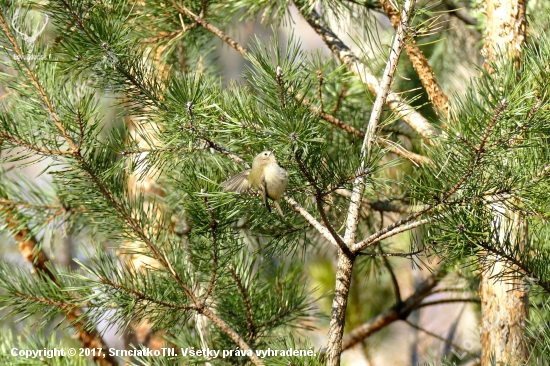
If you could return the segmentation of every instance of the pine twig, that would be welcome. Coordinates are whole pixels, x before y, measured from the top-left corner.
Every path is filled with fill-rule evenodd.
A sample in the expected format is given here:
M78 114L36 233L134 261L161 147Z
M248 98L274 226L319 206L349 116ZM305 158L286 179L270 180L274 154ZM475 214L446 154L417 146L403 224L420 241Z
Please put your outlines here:
M99 280L104 284L112 287L118 290L128 293L132 294L141 301L145 301L163 306L167 308L184 311L192 310L196 310L196 306L183 306L171 303L151 297L144 293L135 289L122 285L104 277L100 277Z
M375 257L410 257L415 256L426 251L428 248L427 246L426 248L411 252L403 253L390 253L368 252L360 252L356 253L357 255Z
M181 4L174 0L170 1L176 9L184 14L195 22L200 26L212 33L236 50L244 56L248 54L245 48L240 45L235 41L228 36L223 32L203 19L204 14L201 14L202 16L197 15L185 6Z
M8 140L24 149L29 150L41 155L54 156L73 155L73 151L64 151L62 150L56 151L32 145L14 136L10 135L3 131L0 131L0 137L5 140Z
M229 270L231 274L237 285L238 290L242 298L245 308L247 316L247 339L253 339L256 333L256 326L254 322L252 311L248 297L248 296L240 278L235 270L232 266L229 266Z
M389 261L387 257L388 256L382 255L382 259L384 263L384 265L388 271L390 275L392 282L394 290L395 298L396 303L398 304L402 303L402 300L400 288L397 278ZM385 254L382 249L383 248L379 247L380 253L381 254Z
M218 264L218 246L217 242L218 237L217 232L218 223L215 216L213 208L209 204L207 196L204 196L204 202L207 209L210 213L211 220L209 227L211 229L213 250L212 269L211 278L208 287L204 296L200 303L205 304L214 289L217 276ZM202 189L200 193L205 193Z
M317 208L326 227L336 242L340 250L348 256L352 256L351 252L345 242L332 226L326 215L325 211L323 207L323 193L316 183L314 179L308 171L300 157L298 152L295 153L295 159L300 169L308 181L313 187L315 191L315 196L316 200Z
M330 113L333 115L339 110L342 101L345 97L345 95L347 84L345 81L342 84L342 86L336 102L333 108Z

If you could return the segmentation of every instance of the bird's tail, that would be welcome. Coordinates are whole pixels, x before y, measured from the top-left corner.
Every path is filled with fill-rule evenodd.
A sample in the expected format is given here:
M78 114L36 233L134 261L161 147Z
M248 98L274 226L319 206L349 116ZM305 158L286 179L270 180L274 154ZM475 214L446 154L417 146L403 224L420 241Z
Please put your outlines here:
M275 208L276 206L277 211L282 218L284 218L284 214L278 200L275 200L274 202Z

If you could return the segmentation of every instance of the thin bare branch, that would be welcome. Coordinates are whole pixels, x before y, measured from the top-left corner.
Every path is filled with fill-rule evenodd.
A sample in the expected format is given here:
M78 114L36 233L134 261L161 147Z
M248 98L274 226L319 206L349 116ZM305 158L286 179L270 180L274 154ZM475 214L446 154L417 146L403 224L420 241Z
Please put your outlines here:
M412 1L406 1L404 5L401 17L401 22L394 40L388 61L385 68L382 80L377 91L377 95L369 120L362 146L361 151L359 171L365 170L367 160L369 159L376 136L378 126L382 113L383 107L389 94L395 71L396 71L400 55L406 40L406 32L408 28L408 18L414 4ZM345 238L343 238L349 247L355 243L356 237L360 206L361 206L364 188L364 176L360 176L354 181L350 205L348 212Z
M400 304L396 304L386 311L380 314L361 325L353 329L343 338L342 345L342 349L346 350L351 348L363 340L394 322L400 319L406 319L409 315L418 305L424 298L430 295L431 291L439 282L445 274L444 269L439 269L425 280L416 288L415 292Z
M401 303L402 301L401 293L399 285L397 278L389 261L386 256L383 255L382 258L384 265L388 271L390 275L392 282L394 290L395 298L396 303ZM385 254L380 246L379 249L381 253L379 254Z
M404 320L405 323L414 328L427 334L432 337L437 339L451 346L451 347L466 353L475 358L479 358L480 357L468 351L454 343L445 338L438 335L419 326L414 324L408 320Z
M393 229L382 234L378 234L385 230L384 229L370 236L366 239L352 246L352 252L356 253L382 240L395 235L412 229L421 226L434 220L436 216L431 217L427 218L416 221L406 225L399 226Z
M298 213L313 227L328 241L336 248L339 249L339 247L335 239L332 235L329 230L318 221L305 209L297 202L289 196L284 196L285 201L287 201L294 210Z
M390 253L368 252L359 252L355 254L357 255L375 257L409 257L415 256L424 252L429 248L427 246L426 248L411 252L403 253Z
M406 213L410 211L411 207L407 205L395 205L390 202L392 201L370 201L364 197L362 200L362 205L373 210L383 212L387 212ZM346 189L341 188L334 190L334 192L344 197L351 198L352 192Z
M450 304L460 302L470 302L479 303L482 301L478 298L453 298L449 299L445 299L430 301L424 302L418 305L417 308L420 308L429 306L433 306L443 304Z

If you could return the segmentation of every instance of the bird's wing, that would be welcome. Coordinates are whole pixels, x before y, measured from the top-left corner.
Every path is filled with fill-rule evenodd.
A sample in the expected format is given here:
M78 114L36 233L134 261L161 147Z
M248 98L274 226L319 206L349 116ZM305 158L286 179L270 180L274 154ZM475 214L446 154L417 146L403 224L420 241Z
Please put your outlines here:
M239 173L227 180L220 184L224 187L224 191L229 192L227 191L241 193L247 191L250 187L250 183L248 179L249 174L251 169L249 169Z

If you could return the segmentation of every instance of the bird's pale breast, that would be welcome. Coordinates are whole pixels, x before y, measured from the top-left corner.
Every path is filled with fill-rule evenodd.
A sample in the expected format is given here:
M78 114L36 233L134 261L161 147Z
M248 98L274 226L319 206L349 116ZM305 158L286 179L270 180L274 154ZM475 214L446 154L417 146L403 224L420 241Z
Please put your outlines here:
M268 197L275 200L280 198L284 192L286 188L288 180L288 173L277 164L275 163L267 166L264 171L264 177L266 185Z

